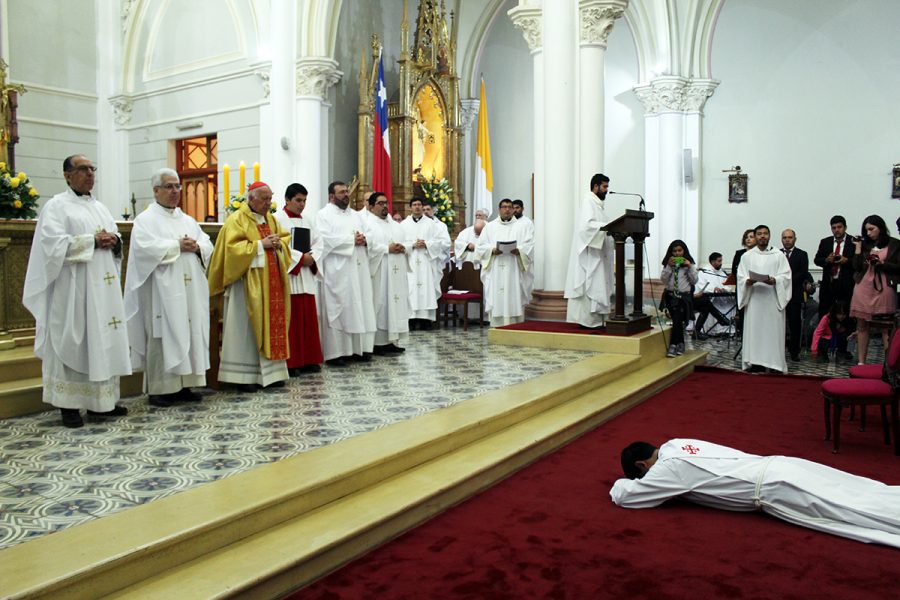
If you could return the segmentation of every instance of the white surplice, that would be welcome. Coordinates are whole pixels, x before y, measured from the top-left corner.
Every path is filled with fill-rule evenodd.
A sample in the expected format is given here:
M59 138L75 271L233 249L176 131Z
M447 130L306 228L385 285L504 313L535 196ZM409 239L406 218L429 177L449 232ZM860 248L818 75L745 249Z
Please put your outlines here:
M739 265L737 280L737 285L741 291L739 295L739 308L744 308L744 324L742 340L742 365L745 370L751 365L762 366L784 372L788 372L785 357L785 309L792 296L792 275L790 266L784 254L779 249L770 249L762 251L755 247L744 254ZM750 287L745 287L750 271L775 278L775 284L771 286L763 282L756 282Z
M340 209L334 203L329 203L317 213L315 227L318 234L317 242L313 249L322 278L319 307L322 348L325 361L373 351L374 335L376 328L371 276L366 246L355 245L355 234L364 232L365 228L360 215L352 209Z
M130 243L124 295L125 311L132 354L132 365L135 370L145 369L145 391L152 395L175 393L186 387L205 386L205 374L209 367L209 289L205 273L213 248L208 235L203 232L197 222L178 208L168 209L155 202L135 218ZM199 244L199 253L183 253L180 248L180 239L186 236Z
M481 274L484 293L485 311L489 316L491 325L496 327L524 321L524 307L529 300L528 279L527 274L533 267L534 238L533 228L513 218L505 222L499 218L488 223L482 231L476 250L476 258L482 263ZM515 241L519 254L492 254L498 242L511 242Z
M610 299L613 293L613 268L614 240L599 229L608 224L609 220L604 210L604 202L589 190L583 198L576 215L564 297L568 300L567 305L567 321L580 324L586 327L597 327L603 325L610 311Z
M107 412L113 409L120 395L119 377L132 373L119 272L121 260L111 250L95 249L94 234L102 230L118 235L117 227L107 208L92 196L79 196L68 189L48 200L42 208L35 230L24 287L23 304L34 316L36 325L34 353L42 361L43 401L56 407Z
M697 439L673 439L660 446L657 462L639 479L618 479L610 491L613 502L625 508L650 508L676 497L709 507L746 512L758 510L797 525L868 543L878 543L900 548L900 486L892 486L799 458L780 456L757 456Z
M722 288L729 292L734 292L735 285L722 285L728 276L723 269L714 269L711 265L707 264L706 266L698 270L698 280L695 286L696 291L704 290L707 294L712 293L718 288ZM732 297L713 297L711 302L717 309L725 315L731 316L735 307L735 299ZM704 332L708 334L714 335L726 333L730 333L730 326L722 325L716 322L715 324L706 328ZM707 323L709 323L711 317L707 317Z
M454 256L457 269L462 267L463 262L472 262L475 269L480 269L480 261L476 260L474 250L467 250L469 244L477 245L479 236L475 234L474 225L462 229L454 242Z
M410 313L409 308L409 275L411 271L409 262L410 246L406 246L406 251L401 253L389 253L389 245L395 243L406 244L402 227L389 216L381 218L367 210L362 213L365 228L372 281L374 307L377 330L374 335L374 345L379 346L390 344L400 347L405 346L408 339Z
M444 243L432 219L422 216L417 222L411 214L401 224L406 241L404 245L411 249L410 260L409 286L410 318L426 319L434 321L436 317L437 302L441 294L440 285L444 260ZM414 243L420 239L426 243L424 248L413 248Z
M289 280L292 295L301 294L317 295L318 288L318 278L312 271L310 267L302 267L296 275L289 274ZM301 217L297 218L289 216L284 210L279 210L274 215L275 219L285 231L292 231L292 229L310 229L310 249L316 246L317 240L317 232L310 219ZM304 255L296 250L298 256L301 261ZM296 267L296 263L292 263L291 270Z

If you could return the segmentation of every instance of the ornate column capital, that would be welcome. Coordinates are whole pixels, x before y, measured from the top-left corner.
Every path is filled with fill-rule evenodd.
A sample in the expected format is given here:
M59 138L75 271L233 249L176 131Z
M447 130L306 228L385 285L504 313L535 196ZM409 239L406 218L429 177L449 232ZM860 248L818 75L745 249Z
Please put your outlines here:
M516 28L521 31L532 54L539 52L542 46L542 11L541 7L521 6L512 9L507 13Z
M133 100L128 96L120 95L111 97L108 100L114 112L114 121L118 126L123 127L129 123L131 119L133 106Z
M476 119L477 119L480 108L480 99L466 99L460 101L460 126L464 133L468 133Z
M254 74L260 78L264 94L264 98L267 99L270 97L271 86L270 85L271 69L267 68L263 69L255 70Z
M598 46L606 50L609 35L612 30L615 20L622 16L628 4L627 0L580 0L579 7L580 21L579 25L580 33L580 45L585 46Z
M655 114L669 112L696 112L701 113L706 101L714 92L720 82L709 79L691 79L675 76L660 76L649 83L636 86L632 89L644 106L646 114Z
M340 80L343 74L338 68L338 63L331 59L323 57L308 57L296 60L296 96L301 97L313 97L326 101L329 89Z

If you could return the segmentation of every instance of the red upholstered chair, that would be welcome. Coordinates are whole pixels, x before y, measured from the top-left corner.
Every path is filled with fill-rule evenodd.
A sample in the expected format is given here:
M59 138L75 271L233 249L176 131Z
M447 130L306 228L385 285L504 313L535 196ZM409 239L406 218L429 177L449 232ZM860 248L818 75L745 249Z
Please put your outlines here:
M875 379L855 378L830 379L822 384L822 393L824 401L826 440L831 438L833 433L833 452L838 452L840 447L840 432L841 412L845 406L860 406L862 412L867 405L879 405L881 412L884 434L886 444L890 444L891 428L893 432L895 454L900 455L900 415L898 415L898 399L900 397L900 335L896 330L891 338L885 359L884 369L884 378ZM888 404L891 408L891 418L888 422L887 409Z
M451 305L453 309L453 321L454 327L460 317L458 309L462 305L462 319L464 330L467 331L468 321L468 309L469 303L479 303L479 325L483 327L484 316L483 287L479 271L476 270L471 262L464 262L461 268L453 267L449 279L449 284L447 288L442 287L442 293L439 303L439 311L443 308L443 315L442 320L445 325L449 322ZM455 292L463 291L464 293L451 293L451 289Z
M867 364L865 365L857 365L850 367L849 372L850 379L881 379L884 375L884 364ZM860 431L865 431L866 425L866 410L865 406L860 406ZM849 420L853 420L855 416L855 405L852 405Z

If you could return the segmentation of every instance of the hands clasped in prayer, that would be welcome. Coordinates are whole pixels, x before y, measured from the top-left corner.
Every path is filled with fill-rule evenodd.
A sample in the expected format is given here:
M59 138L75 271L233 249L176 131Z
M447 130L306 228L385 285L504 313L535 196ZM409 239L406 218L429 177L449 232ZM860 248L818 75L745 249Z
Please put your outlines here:
M114 248L117 244L119 239L116 234L107 232L106 230L101 230L94 235L95 243L95 248L110 250Z

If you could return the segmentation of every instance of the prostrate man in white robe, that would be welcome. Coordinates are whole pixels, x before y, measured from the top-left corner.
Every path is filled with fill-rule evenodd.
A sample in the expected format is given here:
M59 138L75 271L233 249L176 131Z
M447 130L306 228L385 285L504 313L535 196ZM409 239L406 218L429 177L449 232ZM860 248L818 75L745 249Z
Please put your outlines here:
M349 194L347 184L336 180L328 186L328 204L317 213L315 228L318 234L317 244L312 248L323 276L319 298L320 322L323 354L327 365L337 367L347 366L347 361L370 361L373 350L374 336L376 325L366 236L360 214L349 208Z
M281 228L270 211L273 191L266 183L257 180L248 187L246 202L227 218L217 237L209 268L208 277L211 298L224 293L224 306L222 348L218 379L233 384L243 391L252 392L259 387L282 386L289 377L286 360L289 355L290 287L287 272L300 261L299 254L290 249L290 234Z
M756 246L743 255L738 271L737 284L742 291L739 295L739 308L745 309L745 322L742 340L742 366L745 370L766 368L786 372L785 349L785 309L792 296L792 273L787 259L780 250L769 248L770 231L766 225L760 225L755 228Z
M132 353L132 365L135 370L145 369L145 387L151 406L166 407L184 401L199 401L200 397L189 388L206 386L205 374L209 367L209 290L205 270L214 249L209 237L192 217L183 213L178 206L182 188L177 172L171 169L159 169L151 179L155 202L135 218L131 237L124 297L127 324Z
M602 174L595 174L591 179L589 191L582 200L576 215L564 297L568 300L567 307L567 321L591 328L603 326L610 311L610 301L613 291L613 270L614 240L600 229L610 221L604 210L604 201L608 191L610 179Z
M524 223L513 218L513 204L508 198L499 203L499 218L491 222L484 228L476 248L476 256L482 264L481 276L484 286L485 312L489 315L491 326L496 327L524 321L524 306L529 301L527 285L527 272L532 269L534 245L533 230ZM505 251L497 245L503 242L515 242L515 248Z
M480 263L475 260L474 253L479 237L484 227L487 223L488 215L486 210L478 208L475 212L475 217L473 225L465 228L459 233L454 243L454 256L457 269L461 268L463 263L468 262L472 262L475 269L480 268Z
M48 200L43 206L36 226L24 285L23 304L34 316L36 323L34 354L42 361L43 401L60 409L63 423L67 428L83 427L82 408L95 417L115 417L127 414L127 408L116 404L120 396L119 377L132 373L119 272L122 244L114 221L108 209L90 193L94 185L96 167L83 154L65 158L62 169L69 189Z
M403 243L404 233L402 227L391 218L388 211L388 202L384 193L375 191L370 194L363 216L371 273L375 316L377 329L374 335L374 353L381 355L404 353L409 331L409 251Z
M410 329L431 329L436 319L437 302L441 294L440 284L441 280L441 270L436 269L436 263L443 264L443 244L433 221L425 216L422 199L414 198L410 201L411 214L401 223L406 241L404 245L411 248L410 260L411 270L409 277L410 318L411 318Z
M610 492L613 503L626 508L651 508L677 497L708 507L747 512L759 510L790 523L863 542L883 544L900 548L900 486L889 486L874 480L854 475L803 459L783 456L757 456L697 439L672 439L658 448L645 442L635 442L624 449L621 456L622 467L628 479L617 479Z

